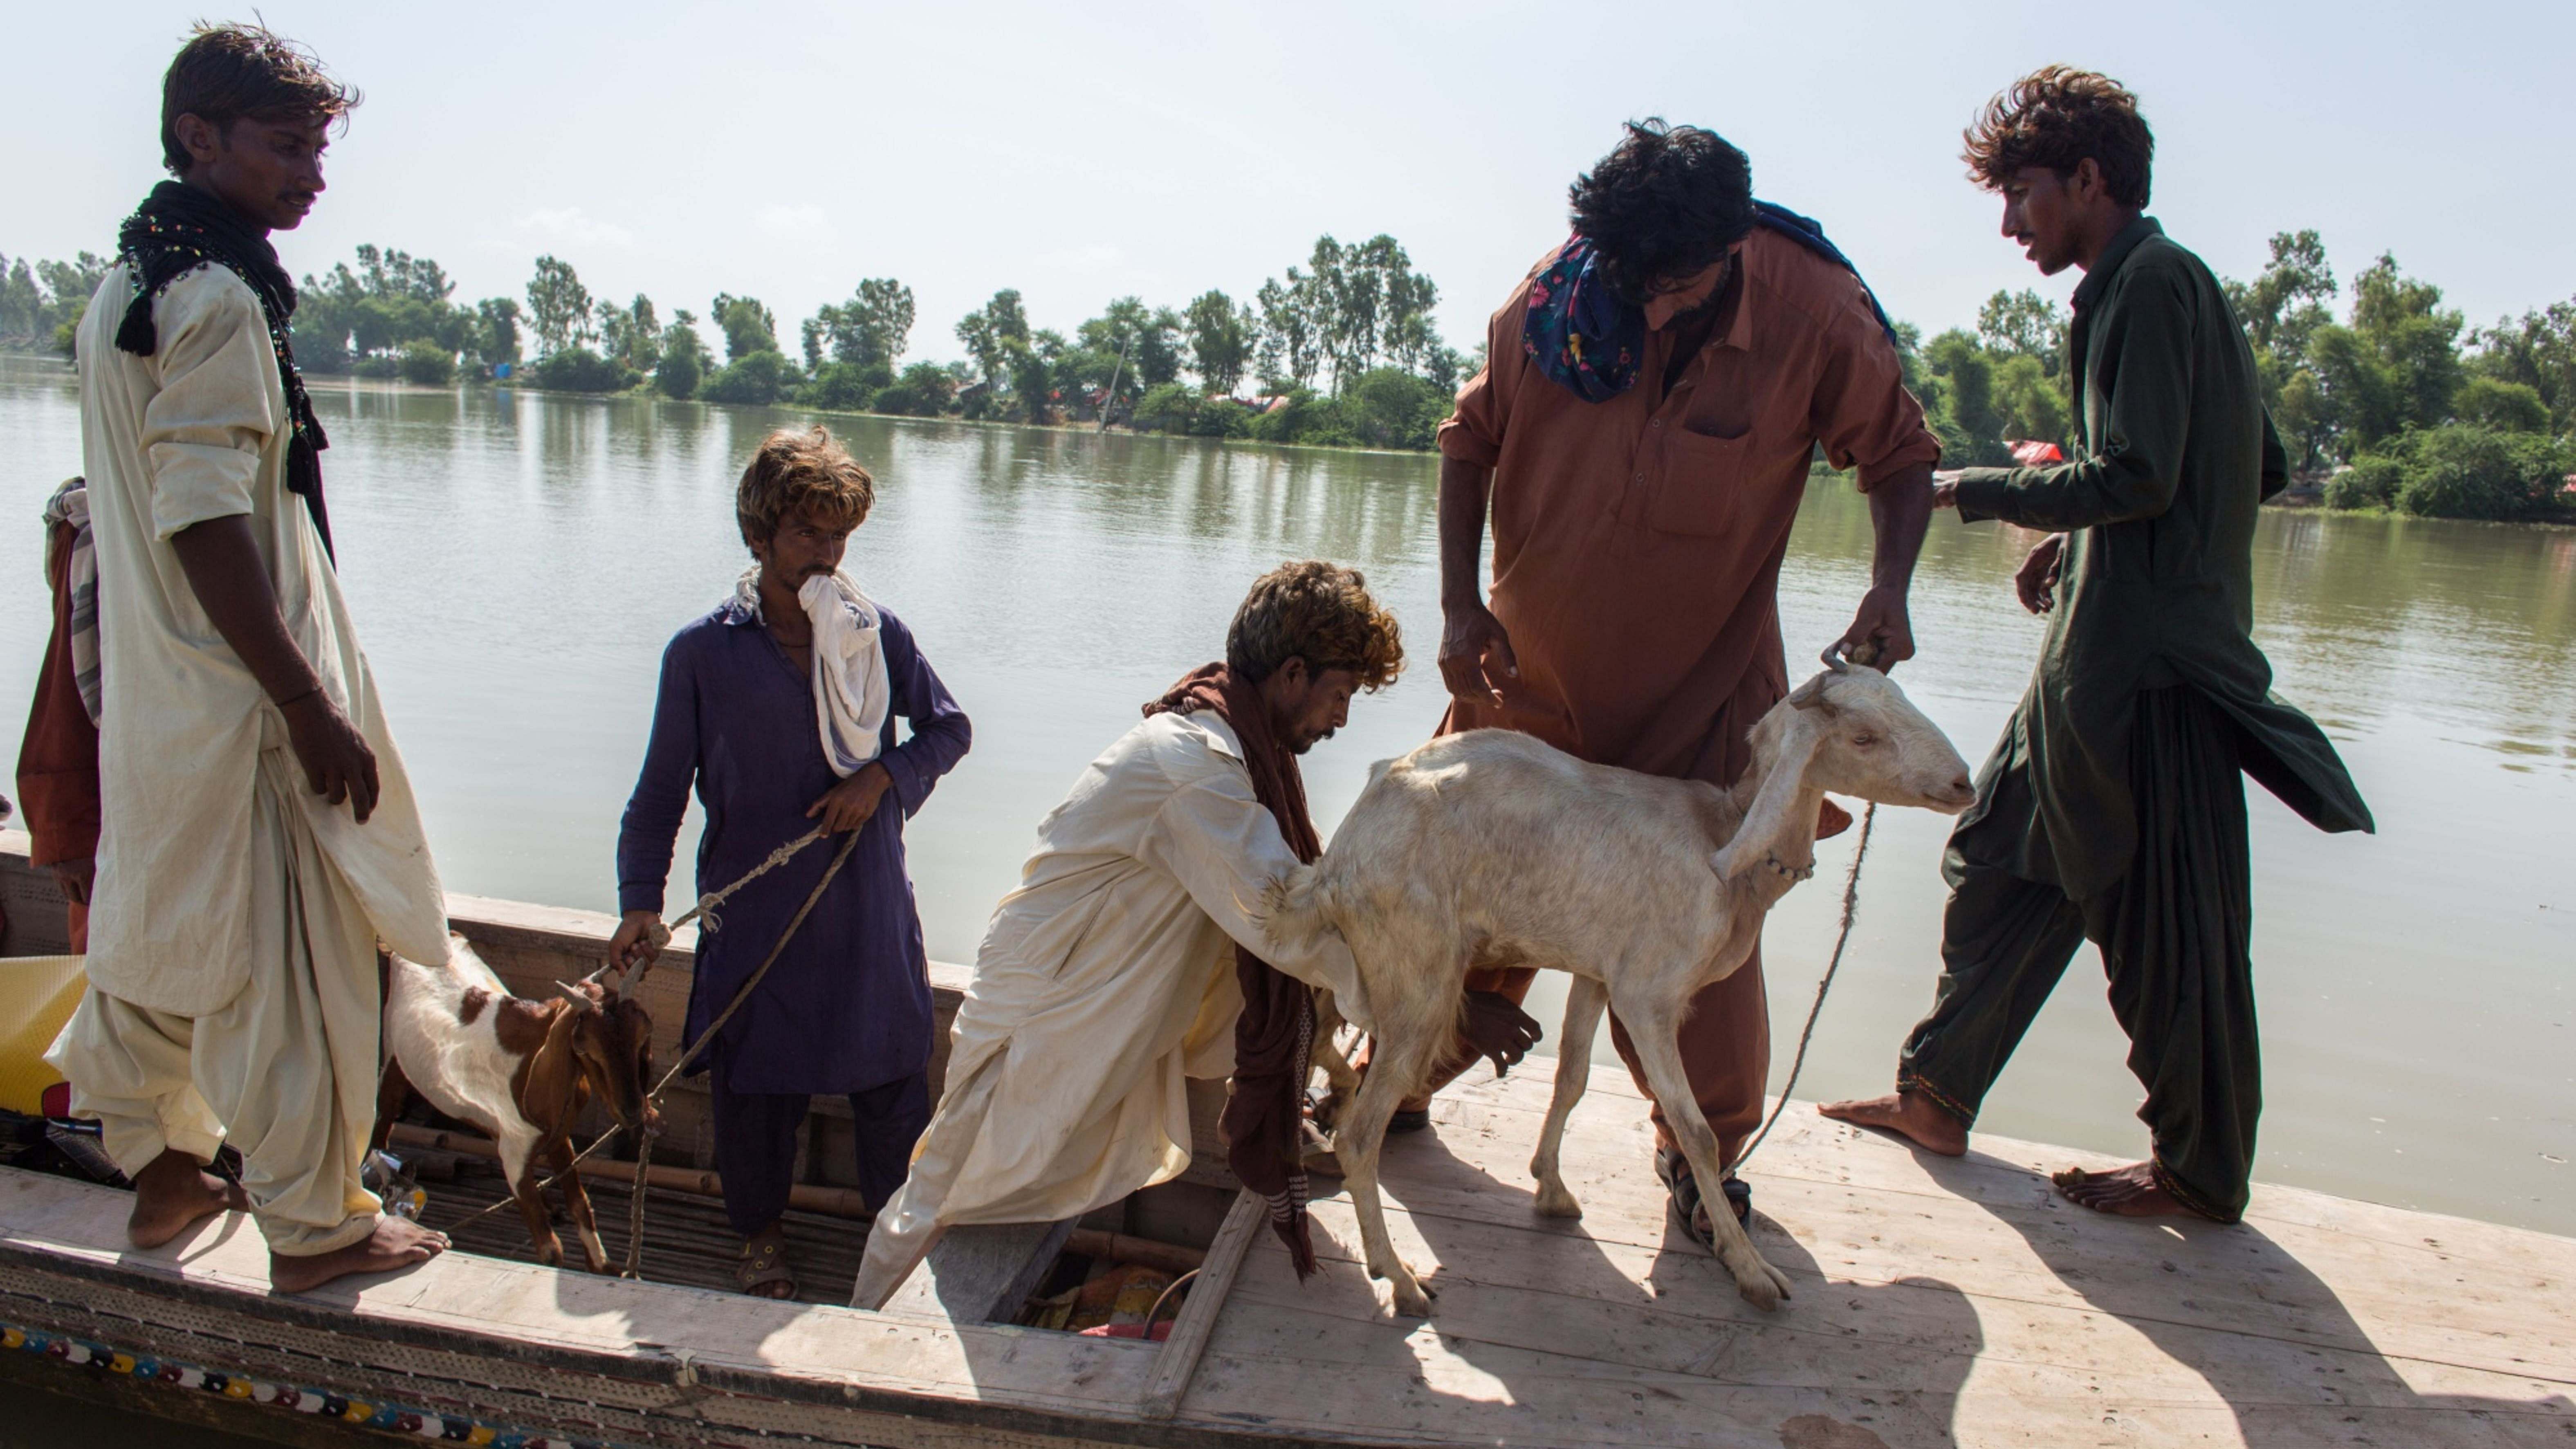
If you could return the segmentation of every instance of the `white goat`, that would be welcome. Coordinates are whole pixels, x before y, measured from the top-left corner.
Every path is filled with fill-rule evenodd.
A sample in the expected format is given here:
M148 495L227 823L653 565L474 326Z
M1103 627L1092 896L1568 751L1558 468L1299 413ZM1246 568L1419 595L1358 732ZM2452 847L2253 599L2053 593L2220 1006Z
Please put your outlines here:
M1319 861L1270 886L1265 902L1268 932L1285 945L1337 929L1352 947L1375 1019L1372 1066L1339 1123L1335 1144L1360 1222L1370 1276L1391 1279L1398 1314L1427 1316L1429 1296L1391 1248L1378 1191L1375 1164L1391 1112L1450 1048L1470 963L1497 960L1562 969L1575 975L1560 1041L1553 1098L1534 1162L1539 1213L1571 1217L1581 1212L1558 1171L1564 1123L1586 1087L1593 1036L1605 1005L1619 1013L1711 1212L1716 1254L1746 1299L1767 1310L1788 1294L1788 1279L1761 1258L1724 1204L1718 1142L1698 1108L1678 1052L1677 1031L1695 994L1747 961L1769 907L1812 870L1814 826L1826 791L1956 814L1975 798L1966 767L1946 737L1878 670L1834 664L1766 713L1752 731L1753 766L1732 791L1582 762L1527 735L1489 728L1437 739L1377 771Z

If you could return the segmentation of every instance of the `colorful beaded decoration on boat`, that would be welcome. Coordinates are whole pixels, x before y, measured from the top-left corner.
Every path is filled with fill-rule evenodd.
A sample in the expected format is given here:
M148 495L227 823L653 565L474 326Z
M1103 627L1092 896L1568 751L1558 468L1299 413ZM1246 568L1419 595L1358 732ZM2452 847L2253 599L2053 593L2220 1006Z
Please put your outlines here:
M342 1421L351 1426L432 1440L505 1449L617 1449L610 1442L536 1433L433 1410L235 1376L152 1356L128 1353L99 1342L0 1323L0 1350L32 1353L67 1367L80 1367L133 1379Z

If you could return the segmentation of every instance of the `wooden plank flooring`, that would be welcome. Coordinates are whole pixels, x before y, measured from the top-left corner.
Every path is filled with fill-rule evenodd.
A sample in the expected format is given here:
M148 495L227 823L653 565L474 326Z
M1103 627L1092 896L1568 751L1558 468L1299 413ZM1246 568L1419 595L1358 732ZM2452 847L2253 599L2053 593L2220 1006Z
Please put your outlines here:
M719 1199L663 1188L648 1188L642 1273L646 1281L729 1292L736 1291L737 1242ZM536 1255L517 1207L507 1205L459 1229L459 1222L509 1195L499 1164L462 1158L454 1181L424 1183L429 1199L423 1222L450 1234L459 1249L488 1257L533 1264ZM797 1274L800 1302L846 1304L869 1224L821 1214L790 1212L784 1216L790 1263ZM632 1165L596 1159L581 1172L611 1265L622 1265L626 1256ZM548 1194L559 1236L577 1267L580 1252L556 1191Z
M1435 1107L1436 1132L1391 1142L1383 1171L1395 1244L1440 1295L1431 1321L1395 1320L1361 1265L1355 1219L1339 1195L1314 1205L1321 1272L1300 1284L1275 1240L1257 1232L1175 1416L1157 1423L1139 1413L1156 1364L1151 1346L754 1301L728 1292L730 1238L713 1201L654 1193L646 1285L480 1257L525 1258L524 1229L506 1212L474 1224L460 1251L417 1273L290 1300L339 1317L333 1354L406 1363L435 1346L441 1374L539 1418L565 1415L623 1443L698 1443L718 1423L833 1442L942 1445L1058 1436L1145 1443L1633 1444L1889 1449L1960 1445L2560 1446L2576 1443L2576 1241L2265 1187L2238 1228L2101 1219L2058 1203L2041 1170L2085 1155L1991 1138L1966 1160L1931 1159L1793 1107L1754 1165L1757 1245L1793 1278L1793 1302L1772 1316L1743 1305L1706 1253L1673 1229L1651 1170L1642 1101L1602 1073L1567 1138L1565 1170L1587 1213L1575 1223L1535 1217L1525 1167L1549 1086L1545 1062L1453 1093ZM176 1293L173 1322L235 1300L245 1322L264 1315L255 1235L233 1225L154 1254L124 1252L97 1190L0 1173L0 1277L48 1254L76 1273L109 1279L127 1322L150 1319L154 1293ZM859 1225L801 1217L793 1228L808 1297L836 1301L855 1262ZM498 1190L471 1161L458 1182L434 1185L432 1222L450 1221ZM678 1353L729 1377L714 1399L674 1398L670 1366ZM611 1254L623 1250L623 1184L609 1171L593 1187ZM268 1325L227 1335L291 1347ZM816 1387L857 1396L822 1409Z
M1643 1106L1615 1072L1598 1072L1566 1140L1566 1173L1587 1214L1572 1224L1535 1217L1525 1165L1549 1088L1544 1064L1506 1081L1455 1089L1435 1107L1435 1133L1389 1143L1383 1174L1397 1249L1440 1295L1429 1322L1392 1319L1384 1289L1364 1275L1355 1217L1340 1198L1315 1205L1320 1274L1299 1285L1282 1254L1255 1247L1182 1414L1254 1414L1276 1428L1438 1442L1757 1445L1817 1449L1950 1445L2376 1444L2417 1446L2576 1445L2576 1241L2263 1187L2244 1226L2140 1223L2081 1213L2053 1197L2041 1168L2104 1158L1982 1136L1975 1156L1943 1161L1792 1108L1748 1173L1757 1190L1756 1244L1793 1279L1795 1299L1776 1316L1743 1305L1708 1255L1673 1229L1652 1171Z

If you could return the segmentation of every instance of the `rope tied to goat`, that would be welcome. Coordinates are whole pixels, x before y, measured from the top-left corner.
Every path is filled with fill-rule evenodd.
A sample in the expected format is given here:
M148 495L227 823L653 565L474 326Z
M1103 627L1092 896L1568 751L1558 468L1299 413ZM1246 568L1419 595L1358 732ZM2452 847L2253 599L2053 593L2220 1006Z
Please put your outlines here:
M853 829L769 952L718 1015L644 1097L647 1111L657 1108L667 1088L694 1063L744 1005L780 957L853 852L862 831ZM828 832L820 826L803 836L779 847L750 871L719 890L702 896L692 909L667 925L657 921L650 928L656 952L667 947L678 928L703 917L708 931L720 928L713 910L753 880L786 863ZM640 1278L644 1206L655 1128L638 1132L635 1178L630 1190L628 1252L620 1277ZM627 1130L616 1124L534 1189L540 1196ZM483 1208L454 1224L449 1231L460 1230L516 1201L515 1193ZM623 989L630 992L649 966L638 966ZM604 965L585 981L594 981L611 967Z
M1856 917L1858 884L1874 826L1876 804L1873 800L1864 807L1856 842L1855 851L1845 883L1837 938L1793 1056L1793 1064L1778 1099L1763 1124L1738 1155L1731 1169L1739 1172L1767 1136L1789 1104L1828 993L1844 957Z
M1874 827L1877 802L1867 802L1861 817L1853 858L1846 878L1836 940L1797 1045L1790 1071L1776 1102L1759 1129L1738 1154L1729 1171L1738 1172L1767 1137L1793 1097L1793 1093L1829 991L1845 955L1856 918L1858 885ZM1843 660L1869 667L1879 654L1875 641L1867 641L1846 650L1839 642L1825 649L1823 659L1828 668L1840 671Z

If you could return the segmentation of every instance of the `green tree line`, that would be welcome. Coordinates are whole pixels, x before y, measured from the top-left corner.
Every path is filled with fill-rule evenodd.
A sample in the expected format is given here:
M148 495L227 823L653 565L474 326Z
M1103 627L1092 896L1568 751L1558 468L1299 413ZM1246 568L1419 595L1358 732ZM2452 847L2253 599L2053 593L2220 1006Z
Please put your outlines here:
M2263 394L2290 455L2293 477L2334 509L2388 509L2425 516L2537 521L2576 519L2576 298L2472 329L2432 283L2406 275L2392 255L2382 254L2345 285L2338 282L2317 231L2305 230L2272 236L2267 266L2254 280L2222 283L2256 356ZM1975 330L1951 329L1925 343L1908 327L1899 327L1907 374L1953 464L2005 464L2013 441L2070 442L2065 313L2030 291L1998 292L1981 309Z
M771 308L754 298L718 292L703 314L593 297L567 260L539 256L522 295L460 303L438 262L370 244L302 286L294 344L306 369L443 385L464 373L572 392L651 390L675 399L1041 423L1099 420L1195 436L1426 449L1458 383L1480 363L1442 342L1430 317L1441 295L1391 235L1347 245L1328 235L1244 301L1212 289L1175 308L1119 297L1068 332L1032 327L1018 290L1004 289L953 325L963 360L903 362L917 321L913 292L896 278L867 278L799 323L790 356ZM2299 477L2330 506L2497 519L2576 519L2576 298L2478 329L2385 253L2343 286L2315 230L2276 234L2260 275L2224 285L2258 359L2262 386ZM1995 292L1974 323L1925 339L1910 323L1897 326L1905 372L1953 464L2005 464L2017 442L2071 443L2066 313L2032 290ZM69 262L0 257L0 340L68 350L72 328L110 263L85 252Z

